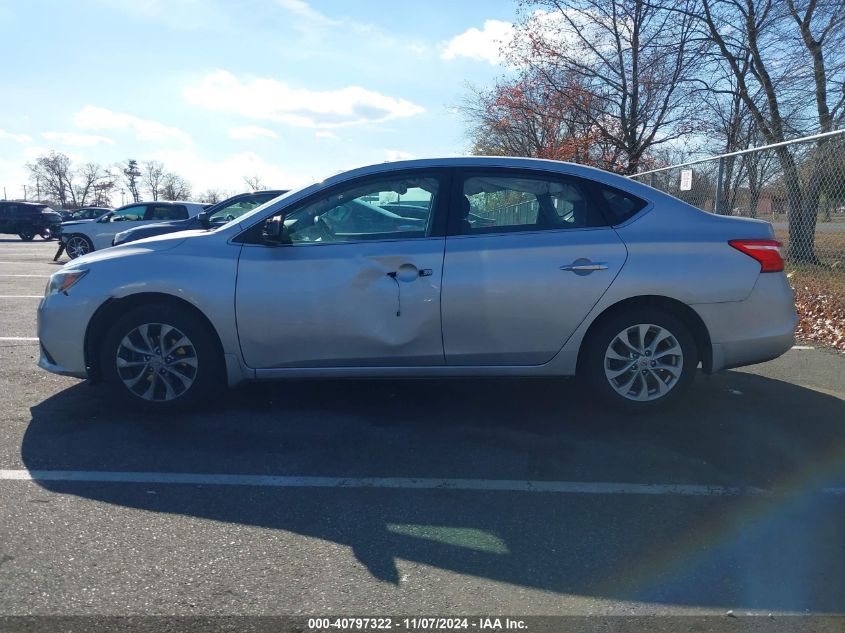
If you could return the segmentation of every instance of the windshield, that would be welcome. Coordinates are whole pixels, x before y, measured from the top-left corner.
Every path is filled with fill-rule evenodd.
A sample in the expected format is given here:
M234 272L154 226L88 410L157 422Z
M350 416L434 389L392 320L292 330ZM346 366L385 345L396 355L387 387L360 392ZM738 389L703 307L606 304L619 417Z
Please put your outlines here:
M218 220L216 220L217 213L216 211L211 218L212 223L216 221L219 223L213 228L221 228L228 225L231 221L245 221L264 210L268 204L272 203L298 193L308 188L318 186L316 185L310 185L306 187L298 189L293 189L283 194L277 196L269 200L242 213L242 215L231 220L226 220L226 224L220 225Z

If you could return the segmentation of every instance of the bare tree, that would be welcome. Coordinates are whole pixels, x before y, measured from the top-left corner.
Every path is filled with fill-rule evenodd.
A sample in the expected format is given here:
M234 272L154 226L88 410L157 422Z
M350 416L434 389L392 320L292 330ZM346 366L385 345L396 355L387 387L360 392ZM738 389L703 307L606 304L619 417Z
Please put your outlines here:
M766 142L772 144L785 141L789 135L811 132L828 132L845 119L845 49L841 45L845 23L845 4L838 0L702 0L699 16L705 34L713 44L719 61L735 80L739 96ZM820 140L814 152L814 164L819 167L802 180L794 149L784 145L774 150L782 170L789 210L789 257L795 261L816 263L815 233L822 169L826 161L826 141Z
M40 156L32 163L27 164L31 180L38 183L38 187L43 197L55 201L62 207L77 207L76 194L73 181L73 172L70 158L64 154L51 151L49 154Z
M564 96L568 85L574 80L591 97L584 101L583 115L619 153L623 161L620 172L636 173L650 149L689 133L693 68L698 63L692 6L695 0L522 0L523 17L510 53L513 62L531 67L550 86L557 86L559 95Z
M114 177L99 164L88 162L75 172L75 182L73 186L76 196L76 201L80 208L92 203L97 206L104 204L104 199L108 204L111 190L114 186Z
M141 200L138 184L138 179L143 175L139 168L137 160L133 159L128 159L125 164L121 165L121 170L125 178L126 184L133 201L137 203Z
M218 189L208 189L200 194L198 200L203 203L215 204L221 201L226 197L225 193Z
M257 191L262 190L267 188L266 184L263 182L262 178L257 174L250 176L242 176L245 183L250 189L252 191Z
M165 165L159 161L152 160L146 161L142 164L142 174L143 182L153 200L158 200L161 188L167 174Z
M164 177L160 190L160 197L164 200L188 200L191 196L191 190L190 183L178 174L168 172Z

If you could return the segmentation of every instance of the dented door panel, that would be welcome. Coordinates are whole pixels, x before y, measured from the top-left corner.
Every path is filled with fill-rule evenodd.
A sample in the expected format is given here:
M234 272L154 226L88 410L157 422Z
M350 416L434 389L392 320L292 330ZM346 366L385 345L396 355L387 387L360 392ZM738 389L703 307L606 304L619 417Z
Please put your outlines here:
M444 364L440 317L440 289L445 241L444 237L423 239L283 246L245 245L241 253L236 294L236 309L241 349L246 363L253 368L377 366L428 366Z

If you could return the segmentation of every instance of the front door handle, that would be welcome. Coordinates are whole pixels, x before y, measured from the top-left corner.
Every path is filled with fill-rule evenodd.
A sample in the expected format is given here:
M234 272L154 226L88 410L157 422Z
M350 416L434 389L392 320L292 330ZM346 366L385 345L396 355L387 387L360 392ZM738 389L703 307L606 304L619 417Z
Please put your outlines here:
M567 265L561 266L560 270L569 272L573 272L578 275L586 275L599 270L606 270L608 267L605 262L592 262L591 260L584 258L579 258L572 263Z
M386 273L388 276L393 278L398 281L409 282L421 277L433 276L433 270L429 268L419 269L412 264L406 263L399 266L398 270Z

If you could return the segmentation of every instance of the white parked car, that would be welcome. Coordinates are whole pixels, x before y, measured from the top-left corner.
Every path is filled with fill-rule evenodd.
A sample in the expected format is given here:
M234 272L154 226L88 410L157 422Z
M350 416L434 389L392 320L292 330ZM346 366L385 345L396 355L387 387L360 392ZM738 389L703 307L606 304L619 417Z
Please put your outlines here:
M137 226L170 220L186 219L198 215L207 205L193 202L173 201L156 201L129 204L107 213L95 220L81 220L62 223L60 239L63 243L69 257L73 259L93 251L110 247L114 238L117 233Z

